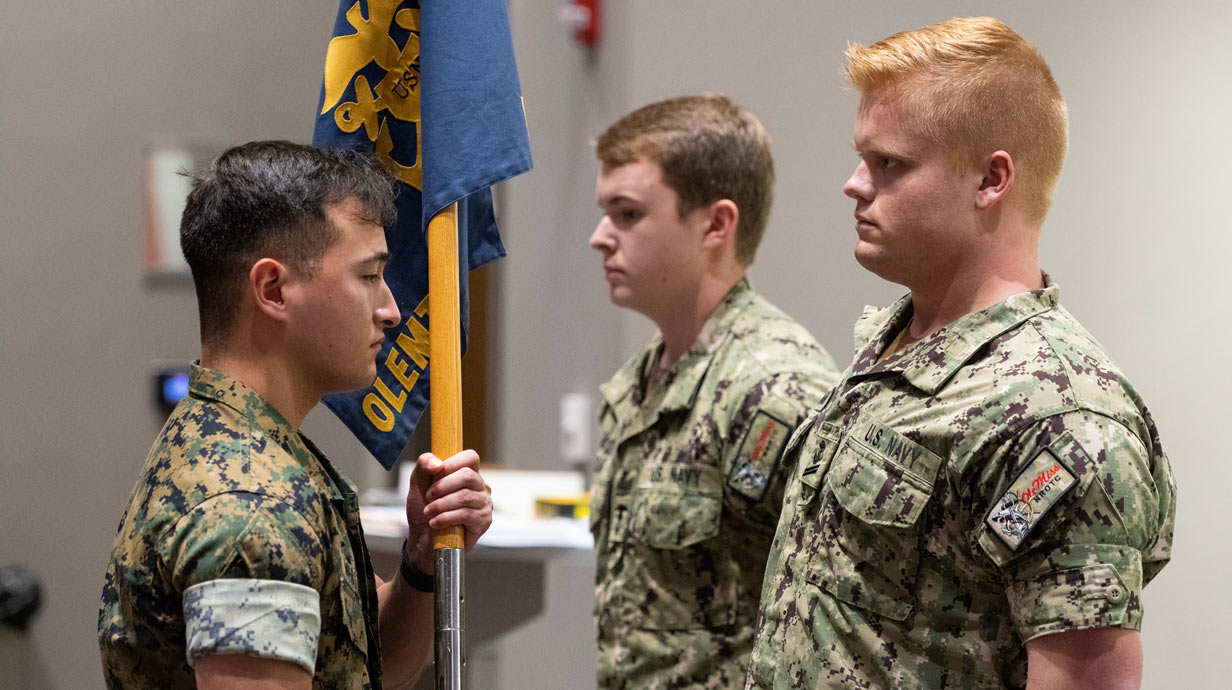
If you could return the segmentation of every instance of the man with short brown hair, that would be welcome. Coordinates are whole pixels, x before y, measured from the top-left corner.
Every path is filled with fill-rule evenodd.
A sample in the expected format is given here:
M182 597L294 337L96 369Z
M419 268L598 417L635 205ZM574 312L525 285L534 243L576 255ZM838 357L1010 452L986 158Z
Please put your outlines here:
M598 687L605 689L738 688L744 683L757 597L788 468L779 461L788 436L834 380L834 363L807 331L755 292L745 276L767 224L774 176L768 136L757 118L721 95L705 94L652 103L625 116L597 139L596 152L602 164L595 191L603 215L589 242L600 252L613 303L648 316L660 331L602 387L601 439L591 501L591 517L597 552Z
M429 529L463 525L469 548L491 524L491 493L478 473L479 456L468 450L444 460L424 453L413 472L406 504L409 534L400 571L388 583L375 576L364 540L355 486L298 430L303 419L325 394L361 388L371 383L385 329L398 323L399 311L382 275L388 256L383 226L393 222L395 190L392 179L373 160L355 151L318 149L276 140L233 146L193 180L181 227L181 243L197 288L203 355L191 368L188 395L176 406L149 454L120 523L102 592L98 629L106 685L113 690L385 688L408 688L421 671L433 637L433 552Z

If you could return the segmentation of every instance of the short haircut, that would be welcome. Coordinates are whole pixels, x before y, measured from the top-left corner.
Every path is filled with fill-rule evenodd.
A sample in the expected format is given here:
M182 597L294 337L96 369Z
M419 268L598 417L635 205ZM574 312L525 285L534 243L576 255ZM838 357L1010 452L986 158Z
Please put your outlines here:
M957 18L915 30L898 33L870 46L850 44L846 52L845 75L860 93L901 98L911 113L908 125L917 133L953 150L955 164L974 164L995 150L1005 150L1013 158L1024 205L1034 221L1042 222L1048 210L1067 148L1067 111L1062 95L1042 55L1019 35L997 19L985 18Z
M219 345L230 333L247 277L254 263L266 256L282 262L310 279L319 268L322 257L339 235L326 213L329 207L350 200L356 201L361 218L388 227L395 217L396 182L371 157L355 151L339 149L318 149L285 141L261 141L238 145L222 153L207 169L194 173L181 224L181 248L191 271L197 292L202 343Z
M678 213L682 217L696 209L723 199L734 201L739 213L736 234L736 259L744 265L751 264L768 222L775 176L769 136L761 122L750 112L720 94L706 93L675 98L650 104L625 115L596 139L596 155L605 166L618 167L645 158L660 165L665 183L678 195Z

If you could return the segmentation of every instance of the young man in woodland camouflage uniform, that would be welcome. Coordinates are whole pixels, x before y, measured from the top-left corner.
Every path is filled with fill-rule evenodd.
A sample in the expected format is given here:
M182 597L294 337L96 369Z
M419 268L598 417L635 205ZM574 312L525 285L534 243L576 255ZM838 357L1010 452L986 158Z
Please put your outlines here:
M957 19L848 49L846 73L862 95L853 136L860 160L843 191L855 201L856 258L867 270L910 289L910 294L885 310L869 310L856 326L857 358L824 403L789 444L788 457L795 463L765 580L748 687L763 690L797 688L1138 688L1141 672L1142 587L1169 561L1175 509L1173 477L1148 410L1100 345L1059 304L1059 289L1037 264L1038 237L1066 149L1067 112L1059 90L1039 53L1005 25L993 19Z
M833 362L806 330L752 290L745 276L766 226L772 198L773 166L767 134L755 116L720 95L699 95L651 104L624 117L598 138L597 201L604 214L589 242L601 255L613 303L646 314L660 329L652 341L602 386L601 440L591 502L591 516L597 551L598 686L605 689L738 688L743 685L758 594L787 471L779 460L788 438L804 414L836 379Z
M395 186L379 166L356 152L319 150L283 142L255 142L230 149L194 180L181 227L182 245L197 287L203 355L191 368L189 390L164 427L135 486L117 536L102 596L99 633L106 684L111 689L176 690L188 688L370 688L410 686L426 658L433 635L430 527L464 525L468 548L491 524L491 494L477 472L478 456L469 450L442 461L427 453L418 460L407 499L408 537L401 572L387 583L374 576L360 525L356 489L297 428L325 393L357 389L371 383L384 329L397 323L400 314L381 274L388 257L383 227L393 222Z

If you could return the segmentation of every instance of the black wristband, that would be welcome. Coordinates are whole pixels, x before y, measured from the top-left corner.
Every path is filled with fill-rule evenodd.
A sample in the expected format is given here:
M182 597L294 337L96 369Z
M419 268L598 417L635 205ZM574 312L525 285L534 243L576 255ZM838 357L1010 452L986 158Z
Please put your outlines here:
M400 574L404 581L415 590L426 593L430 593L434 592L435 579L433 575L424 573L408 560L406 550L407 544L405 540L402 546L402 552L400 566Z

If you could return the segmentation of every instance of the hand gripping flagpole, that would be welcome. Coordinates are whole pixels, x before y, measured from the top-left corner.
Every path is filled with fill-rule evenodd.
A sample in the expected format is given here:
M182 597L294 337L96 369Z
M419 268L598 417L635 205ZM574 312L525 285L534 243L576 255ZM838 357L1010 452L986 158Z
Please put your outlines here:
M460 313L457 203L453 203L432 218L428 226L431 417L431 443L434 454L444 459L462 451L461 379L460 366ZM434 531L433 542L435 557L435 636L434 655L437 690L462 690L465 660L464 633L464 528L458 526Z

